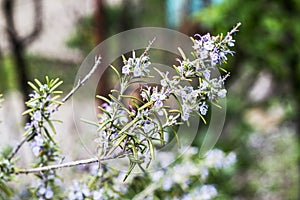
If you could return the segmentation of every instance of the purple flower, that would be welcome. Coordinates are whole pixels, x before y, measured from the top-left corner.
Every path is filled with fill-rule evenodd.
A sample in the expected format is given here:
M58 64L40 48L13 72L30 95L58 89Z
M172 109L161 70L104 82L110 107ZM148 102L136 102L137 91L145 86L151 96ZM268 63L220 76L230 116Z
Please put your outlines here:
M41 186L38 191L38 195L40 195L44 197L46 199L51 199L53 196L53 192L51 188L51 187L48 186L46 189L44 186Z
M127 63L127 65L123 66L122 71L122 73L128 75L130 72L130 67Z
M227 90L226 89L222 89L218 91L217 95L221 98L225 98L226 96Z
M134 77L138 77L142 75L142 71L140 67L139 66L135 66L134 71L133 73Z
M217 196L218 193L215 187L216 186L210 185L203 185L200 189L195 192L195 197L196 195L199 199L204 200L209 200Z
M210 78L210 70L206 69L203 71L202 70L202 74L206 80L209 80Z
M164 94L164 90L163 88L160 92L156 91L158 90L156 86L154 89L153 87L153 92L151 96L151 99L154 103L155 108L161 108L163 105L163 100L164 100L168 97Z
M206 115L208 110L208 105L204 102L203 102L199 109L201 114L202 115Z
M235 42L236 41L232 39L234 38L229 34L226 34L228 35L224 38L224 42L228 44L229 47L233 47Z
M39 156L40 152L43 148L43 146L44 140L42 136L38 134L39 135L37 135L34 137L32 142L31 143L31 148L33 152L36 157Z

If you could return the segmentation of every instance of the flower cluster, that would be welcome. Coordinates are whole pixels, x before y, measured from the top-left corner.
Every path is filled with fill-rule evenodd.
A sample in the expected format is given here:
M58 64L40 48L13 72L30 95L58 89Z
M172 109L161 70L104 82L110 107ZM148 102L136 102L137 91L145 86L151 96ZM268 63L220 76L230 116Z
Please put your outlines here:
M60 158L59 149L56 143L53 138L53 136L56 132L51 116L56 110L58 106L63 104L57 100L61 91L55 90L63 83L58 79L50 79L46 76L46 82L47 83L43 84L35 78L35 84L30 82L29 81L29 85L34 89L33 93L29 95L30 100L25 103L29 109L23 113L30 115L30 122L26 123L25 130L26 130L25 135L27 140L30 144L32 151L36 158L35 167L47 166L52 162L57 162ZM54 191L58 189L60 185L57 185L59 181L58 177L55 171L47 171L38 176L39 182L30 189L31 194L42 199L53 199ZM50 132L49 127L51 130Z
M141 57L136 58L135 51L132 52L132 57L127 60L123 57L124 66L122 68L122 74L127 75L131 75L134 77L138 77L145 76L149 73L149 69L148 68L151 63L150 60L149 56L148 56L145 54L141 55Z
M158 154L156 160L152 163L156 168L161 169L147 174L132 174L125 183L120 180L124 174L121 171L116 173L112 170L107 170L105 173L102 168L98 169L98 165L91 165L90 170L92 181L96 177L103 177L99 180L107 179L107 182L98 181L93 181L94 184L98 185L97 190L93 189L92 184L74 182L69 192L68 199L77 200L86 198L99 199L132 199L132 188L137 187L138 185L143 187L143 191L138 194L134 193L134 197L137 199L145 199L149 200L157 198L162 199L181 199L192 200L196 199L207 200L212 199L217 196L218 192L216 186L212 184L208 184L208 181L211 171L216 171L225 170L233 167L236 161L234 152L226 153L218 149L211 150L204 158L200 158L198 152L198 148L194 147L188 148L183 157L177 160L167 168L162 168L166 163L174 159L176 155L171 152L166 152ZM217 155L216 160L211 158Z
M51 140L50 132L44 127L46 122L55 134L55 130L51 120L50 121L51 114L55 111L58 104L62 104L56 100L59 98L59 94L63 92L55 90L63 83L58 78L54 80L50 80L46 76L46 82L47 83L43 84L35 78L36 85L30 82L28 83L33 89L33 93L29 95L30 100L25 103L28 108L28 110L23 113L23 115L28 114L30 117L30 122L27 123L25 127L25 134L27 137L27 141L29 141L35 137L36 135L43 134Z
M193 183L194 177L199 177L202 182L205 183L209 175L209 171L213 169L218 170L226 169L234 165L236 161L236 155L232 152L226 155L224 152L218 149L213 149L202 159L199 158L197 148L191 146L186 153L185 151L185 156L179 161L178 161L170 168L169 166L168 170L160 170L155 172L151 175L152 181L158 184L157 188L161 187L165 191L171 191L173 187L181 186L182 190L188 193L183 195L186 197L189 196L188 200L189 199L212 199L210 198L200 198L200 196L204 196L210 193L202 191L207 189L205 185L199 188L198 183L196 188L193 187ZM167 153L157 156L162 156L157 160L165 160L173 156ZM207 187L212 190L216 191L215 187L211 185ZM216 196L218 192L211 192L211 197ZM157 162L158 166L162 164ZM195 195L192 194L195 193Z
M13 174L15 170L15 166L14 166L13 162L10 162L12 161L2 156L0 158L0 180L7 181L8 181L12 179L12 174Z
M194 43L193 59L186 58L185 54L179 49L183 59L178 59L179 65L174 67L176 73L171 78L169 72L162 72L158 69L154 68L161 78L160 83L148 84L146 80L150 77L150 58L148 54L152 41L141 56L137 58L133 50L132 57L127 59L123 56L124 65L121 74L112 66L120 81L120 90L113 90L109 97L97 96L106 103L99 107L102 112L99 117L97 135L98 163L90 169L91 179L88 183L74 181L69 191L63 191L61 182L57 174L53 169L57 169L61 167L80 165L97 161L95 158L47 167L51 163L60 161L59 149L52 135L56 133L53 123L52 115L62 103L57 100L61 92L56 90L63 82L58 79L50 80L47 76L44 85L35 78L35 83L28 82L34 91L29 95L30 100L26 102L28 110L24 112L29 118L25 128L25 138L15 149L6 154L0 155L0 190L12 196L14 196L5 182L12 180L14 173L30 173L37 172L38 181L25 191L23 196L41 199L125 199L211 199L218 195L216 186L206 183L211 172L231 167L236 162L236 156L233 152L226 155L223 151L216 149L212 150L205 158L200 158L196 148L190 148L183 157L169 153L155 154L155 148L160 148L171 141L169 136L174 133L174 138L179 139L176 129L183 123L189 124L190 119L195 113L205 121L204 117L208 112L209 101L217 105L219 98L225 98L227 91L223 88L224 82L228 75L214 77L213 70L227 60L227 55L233 55L233 51L229 48L235 45L232 36L237 30L237 26L223 38L222 34L214 37L207 34L203 36L196 35L199 39L192 39ZM35 158L34 169L19 169L14 167L14 157L25 141L29 142ZM101 161L125 157L129 159L129 168L125 175L107 167ZM119 183L115 180L125 177L123 181L127 179L137 165L142 171L151 164L156 168L162 169L151 174L135 175L126 183ZM87 80L100 63L100 57L95 60L95 65L91 71L83 80ZM65 101L86 81L82 81L62 100ZM130 93L130 87L139 84L137 95ZM171 159L173 163L166 169L163 163ZM145 191L138 194L135 191ZM5 197L0 193L1 199ZM154 156L158 158L155 162Z
M49 172L38 175L39 179L37 182L33 183L31 188L30 189L31 193L36 197L37 197L41 200L53 199L56 195L56 197L59 195L57 195L61 189L62 184L60 179L58 178L56 173L53 171L47 171Z
M225 97L227 92L223 87L224 82L228 75L213 77L214 70L216 70L216 64L220 64L227 60L227 54L234 54L229 48L234 46L234 41L231 35L237 31L237 27L230 31L223 40L222 35L212 36L208 34L201 36L199 40L193 39L194 44L193 59L188 59L180 48L179 50L182 56L182 60L178 59L180 66L173 66L177 74L169 78L169 72L162 72L158 69L154 68L161 77L160 85L148 85L146 81L140 78L150 78L149 71L150 59L147 52L150 48L151 43L140 57L136 57L135 51L132 52L132 57L127 59L123 56L124 65L122 69L123 76L112 66L120 80L120 91L113 90L114 95L110 94L109 98L97 96L106 102L101 108L102 114L100 116L97 140L100 157L109 156L120 153L127 156L131 163L127 176L136 164L141 167L141 163L147 163L147 167L154 158L154 149L159 143L161 147L166 143L171 129L175 126L185 122L189 123L189 119L194 113L201 117L205 123L204 116L208 113L209 101L217 104L219 99ZM126 93L131 84L141 83L141 85L138 97ZM177 103L177 107L169 107L167 103L172 97ZM190 84L194 82L199 84L195 87ZM124 99L128 99L131 103L128 105Z
M56 90L62 83L59 79L51 80L46 76L46 82L47 83L43 84L35 78L36 85L30 82L29 81L29 85L34 89L33 93L29 95L30 100L25 103L29 109L22 114L28 114L30 117L30 122L27 123L25 127L25 134L29 142L34 155L38 158L39 165L44 165L51 161L55 161L58 157L58 148L52 137L51 133L45 125L48 124L54 135L56 132L51 119L51 114L56 110L57 106L61 104L57 99L58 99L61 92Z
M104 189L103 189L92 191L88 188L88 186L82 183L76 182L78 181L73 181L73 184L70 189L68 196L68 200L83 200L87 198L90 198L96 200L101 200L102 198L102 194L104 193Z
M212 199L217 196L218 193L217 190L214 185L204 185L200 187L197 187L192 190L188 193L183 196L182 199L183 200L189 200L193 199L202 200L208 200Z
M99 169L99 164L94 164L86 168L81 168L81 171L86 171L90 174L90 179L88 183L83 182L79 182L74 180L71 186L68 191L67 200L75 200L92 199L96 200L111 199L122 199L121 197L125 195L128 192L127 187L128 185L124 183L121 183L118 177L120 173L115 170L108 168L103 164Z
M197 34L195 35L200 39L194 39L194 44L193 49L194 47L196 57L200 60L201 64L209 64L212 66L214 66L218 64L222 64L223 62L227 60L227 56L228 54L232 55L234 53L230 48L234 46L235 41L232 36L233 33L237 31L235 28L230 32L228 32L226 36L222 39L222 35L214 36L212 36L208 33L202 36L201 36Z

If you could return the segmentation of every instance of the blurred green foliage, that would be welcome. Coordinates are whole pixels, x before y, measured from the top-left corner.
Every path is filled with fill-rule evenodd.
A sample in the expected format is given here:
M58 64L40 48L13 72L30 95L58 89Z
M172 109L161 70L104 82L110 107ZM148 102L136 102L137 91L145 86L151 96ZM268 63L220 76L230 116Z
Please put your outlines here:
M196 15L194 19L204 25L218 32L222 32L228 30L235 24L240 21L242 23L242 27L236 38L238 43L236 47L238 54L234 59L235 64L233 68L237 68L237 64L241 65L250 64L250 67L260 71L263 68L267 68L273 72L279 79L284 79L293 73L300 75L300 66L299 62L295 63L291 63L295 55L299 55L300 51L299 43L300 43L300 0L290 0L286 1L280 0L264 0L260 1L242 0L226 0L220 4L214 4L206 9L202 10ZM298 66L295 72L290 64Z
M222 138L218 145L224 150L228 149L235 150L238 154L238 168L235 176L227 180L221 176L215 178L225 192L231 196L254 199L298 199L297 195L299 186L297 169L299 158L298 138L299 130L300 84L300 64L299 60L300 50L300 0L263 0L259 1L245 0L225 0L221 3L209 5L190 18L213 32L223 32L229 29L238 22L243 23L236 37L236 55L228 62L227 69L232 72L230 79L232 86L228 96L227 119ZM257 108L264 113L273 106L283 106L284 114L277 126L279 132L258 131L258 135L263 138L264 146L256 149L248 144L257 129L256 125L250 125L245 118L246 112L253 108ZM251 89L262 71L266 71L272 75L274 88L268 98L254 103L248 96ZM286 132L283 128L287 123L291 124ZM273 152L269 152L269 148L273 148Z
M146 26L164 26L165 12L165 4L160 0L146 0L140 3L136 3L129 0L125 0L121 5L111 6L105 6L104 13L105 38L109 38L108 37L118 33L124 31L134 28ZM96 27L95 17L90 15L91 16L85 16L79 19L76 27L74 33L70 37L66 44L70 47L78 49L85 54L89 53L96 45L95 35Z
M74 82L75 77L77 72L78 66L77 64L72 62L52 59L45 58L32 55L27 55L27 60L29 64L29 70L28 68L30 80L32 80L35 78L39 79L43 79L46 73L50 77L56 77L64 80L64 84L62 87L62 91L68 91L72 89ZM10 56L6 56L3 60L2 66L0 69L0 80L1 78L0 91L3 93L7 92L10 90L15 90L19 88L15 80L17 76L15 72L14 62Z

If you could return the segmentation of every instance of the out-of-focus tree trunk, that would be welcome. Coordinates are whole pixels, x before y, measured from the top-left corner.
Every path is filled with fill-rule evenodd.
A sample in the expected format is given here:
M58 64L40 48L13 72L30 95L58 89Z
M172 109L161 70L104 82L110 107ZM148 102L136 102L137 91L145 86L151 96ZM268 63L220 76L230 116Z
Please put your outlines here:
M42 27L42 0L33 0L33 5L35 14L34 17L34 26L31 32L27 36L21 37L19 34L15 25L14 17L15 11L14 7L15 5L15 0L3 0L2 5L2 9L4 14L6 26L6 32L8 36L10 48L11 48L11 52L13 56L15 67L17 75L17 81L20 89L23 95L23 99L24 101L28 100L28 95L30 91L27 82L29 78L28 71L28 64L25 57L25 52L28 45L30 44L40 35Z
M96 44L100 43L100 42L104 41L105 37L105 6L103 0L95 0L96 9L95 12L94 16L95 20L95 38Z
M100 43L105 40L106 30L106 26L105 15L106 17L105 9L105 5L103 0L95 0L95 8L96 8L94 12L95 30L95 42L97 46ZM105 96L107 97L110 91L108 86L110 85L109 79L108 72L105 72L101 77L99 82L97 86L97 95ZM103 102L99 99L98 98L96 104L100 105L105 102ZM105 53L107 52L101 52L101 55L102 59L105 59Z

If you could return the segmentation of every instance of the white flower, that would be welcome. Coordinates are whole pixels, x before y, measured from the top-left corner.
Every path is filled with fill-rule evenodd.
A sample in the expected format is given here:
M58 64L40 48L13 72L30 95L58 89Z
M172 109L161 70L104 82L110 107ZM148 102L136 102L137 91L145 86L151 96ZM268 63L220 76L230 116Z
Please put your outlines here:
M173 181L171 177L167 176L163 181L162 188L163 186L163 190L167 191L172 187L173 183Z
M149 133L152 129L153 131L154 125L153 123L152 123L145 123L143 127L145 133Z
M100 191L94 191L93 194L93 200L101 200L102 198L101 199L103 192L103 190L98 190Z
M219 59L219 54L216 52L210 52L210 56L212 63L212 65L216 65L214 64L218 63Z
M42 115L40 110L36 110L33 115L33 121L38 121L39 123L42 119Z
M208 51L206 50L202 50L201 52L200 50L200 55L199 55L201 59L206 59L208 56Z
M204 42L203 46L205 50L209 51L213 50L214 46L213 42L210 40L206 42Z
M209 85L207 81L202 81L200 85L200 87L201 85L200 90L204 91L202 90L206 90Z
M225 98L226 96L227 90L226 89L222 89L218 91L217 95L221 98Z
M201 115L206 115L207 114L208 106L204 101L202 104L203 105L201 105L199 110L200 110Z
M184 104L182 106L182 113L181 117L183 121L187 121L189 119L190 115L190 112L191 114L192 110Z
M138 77L142 75L142 71L140 67L136 66L135 65L134 72L133 73L134 77Z
M218 194L216 189L215 186L211 185L203 185L200 189L200 190L195 192L198 199L201 200L209 200L217 196L217 194Z
M209 152L208 153L206 158L205 159L205 164L209 167L213 167L217 169L219 169L223 167L224 165L224 160L225 156L224 152L218 149L214 149Z
M209 174L209 171L207 167L203 167L201 170L200 175L201 173L201 178L204 180L206 180Z
M122 69L122 73L128 75L130 72L130 65L126 64L128 65L123 66Z
M158 90L157 87L155 88L153 88L153 92L151 96L151 100L154 102L154 106L155 108L159 108L163 107L163 102L167 97L164 93L164 87L160 92L156 91Z
M53 196L53 191L51 190L47 190L45 196L46 199L51 199Z
M162 170L157 170L159 171L154 172L151 177L153 182L157 182L162 178L164 174Z
M51 199L53 196L53 192L51 188L51 187L48 186L46 189L44 186L41 186L38 191L38 194L44 196L45 196L46 199Z
M202 70L202 74L206 80L209 80L210 78L210 70L206 69L203 71ZM205 82L205 81L204 80L204 82Z
M235 162L236 164L236 154L234 152L230 152L232 153L229 153L226 157L224 161L224 167L229 167L233 165Z
M226 41L229 47L233 47L234 45L235 40L233 40L232 36L228 34L224 39L225 43Z
M44 140L42 136L40 135L36 135L31 143L31 147L34 155L37 156L39 155L42 148L43 148L43 144Z

